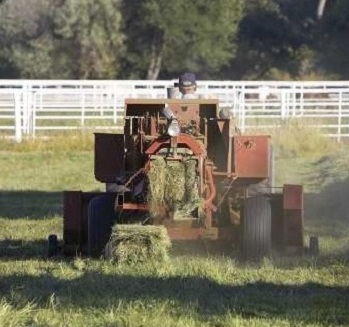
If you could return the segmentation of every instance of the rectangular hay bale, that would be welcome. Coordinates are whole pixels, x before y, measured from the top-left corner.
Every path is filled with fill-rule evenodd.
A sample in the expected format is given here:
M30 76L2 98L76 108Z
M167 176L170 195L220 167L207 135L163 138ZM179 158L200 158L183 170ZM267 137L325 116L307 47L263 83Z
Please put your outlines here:
M168 253L171 243L165 227L164 226L142 225L117 225L113 227L110 242L110 258L120 263L136 263L150 261L155 261L160 262L168 259Z

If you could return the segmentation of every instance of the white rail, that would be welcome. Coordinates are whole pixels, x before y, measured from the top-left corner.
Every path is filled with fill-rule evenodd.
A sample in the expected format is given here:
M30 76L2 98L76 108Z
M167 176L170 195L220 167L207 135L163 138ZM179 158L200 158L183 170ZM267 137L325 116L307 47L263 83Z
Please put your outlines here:
M45 134L55 131L59 131L79 129L91 129L98 130L103 129L120 130L123 119L123 104L125 98L130 97L164 98L167 94L167 87L172 86L175 81L78 81L0 80L0 132L21 141L25 137L32 137L39 134ZM202 94L209 94L219 98L222 106L228 106L235 117L239 126L243 131L261 128L265 129L280 125L282 121L290 118L301 119L310 127L315 127L321 130L324 135L335 138L339 141L349 137L349 81L339 82L313 82L231 81L198 81L198 92Z

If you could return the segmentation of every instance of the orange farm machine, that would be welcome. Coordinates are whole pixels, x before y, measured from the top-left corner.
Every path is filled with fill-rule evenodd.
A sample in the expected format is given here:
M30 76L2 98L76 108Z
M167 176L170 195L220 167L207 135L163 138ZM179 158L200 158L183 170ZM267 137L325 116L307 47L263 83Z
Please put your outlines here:
M225 110L219 108L219 101L215 99L125 99L124 134L95 133L95 178L100 182L105 184L105 192L92 192L68 191L64 192L64 226L62 252L68 255L79 254L93 256L100 256L110 237L112 226L116 224L160 224L165 226L171 240L185 241L204 240L227 244L236 249L246 258L264 257L273 251L303 250L303 191L301 185L285 185L274 189L273 180L273 154L269 135L242 135ZM186 192L194 190L199 197L196 208L192 207L186 217L176 217L170 204L163 199L156 204L156 211L151 200L149 176L150 172L157 174L153 161L160 158L167 166L174 162L183 164L189 160L195 164L189 190L183 191L182 197L187 197ZM57 236L49 235L49 255L57 252ZM169 183L165 176L161 183Z

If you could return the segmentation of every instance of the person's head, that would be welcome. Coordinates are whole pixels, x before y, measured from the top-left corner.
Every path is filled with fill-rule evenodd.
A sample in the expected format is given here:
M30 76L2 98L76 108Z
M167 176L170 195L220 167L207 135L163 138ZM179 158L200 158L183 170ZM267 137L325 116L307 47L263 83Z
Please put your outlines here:
M179 87L180 92L184 95L188 94L192 94L195 93L196 89L196 79L195 74L191 73L185 73L179 77L178 85Z

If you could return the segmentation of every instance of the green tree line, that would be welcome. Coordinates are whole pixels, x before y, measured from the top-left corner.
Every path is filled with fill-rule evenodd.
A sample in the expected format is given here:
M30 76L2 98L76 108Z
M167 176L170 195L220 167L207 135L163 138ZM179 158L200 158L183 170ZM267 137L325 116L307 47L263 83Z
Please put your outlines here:
M0 5L0 78L67 79L155 79L174 78L186 70L195 71L200 79L256 80L261 79L345 79L349 77L347 39L349 32L349 2L344 0L285 0L78 0L1 0Z

